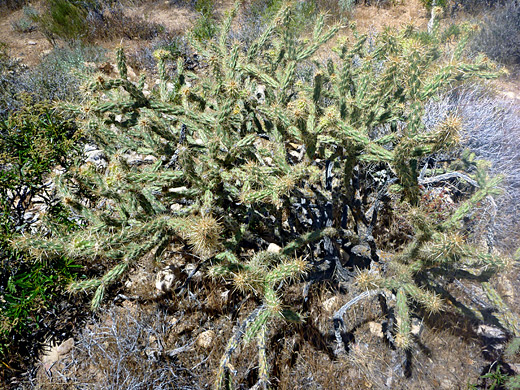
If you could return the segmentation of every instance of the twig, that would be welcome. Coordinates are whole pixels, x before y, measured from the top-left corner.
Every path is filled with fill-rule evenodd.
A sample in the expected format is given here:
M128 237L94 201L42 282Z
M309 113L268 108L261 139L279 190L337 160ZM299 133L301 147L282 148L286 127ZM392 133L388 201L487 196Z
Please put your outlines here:
M370 290L362 293L352 299L344 305L333 315L334 329L335 337L337 345L336 354L341 354L346 353L341 334L344 329L344 324L343 317L348 309L352 306L360 301L365 298L369 298L370 297L381 293L381 290Z
M440 175L419 180L419 184L423 185L427 184L431 184L436 182L448 180L454 178L458 178L462 179L466 181L470 184L478 188L480 188L479 184L468 176L462 173L458 172L449 172L451 173L442 174Z
M195 342L195 340L181 347L168 351L167 350L164 354L170 356L168 357L173 357L177 355L190 349L192 349L191 348Z

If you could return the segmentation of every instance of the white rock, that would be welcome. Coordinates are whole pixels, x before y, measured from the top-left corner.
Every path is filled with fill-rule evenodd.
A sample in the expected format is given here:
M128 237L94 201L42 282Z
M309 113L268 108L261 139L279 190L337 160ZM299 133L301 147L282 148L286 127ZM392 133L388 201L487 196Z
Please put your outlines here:
M282 248L276 244L274 243L270 243L267 249L267 253L268 252L279 254L281 252Z
M99 148L94 144L93 144L88 143L84 145L84 153L86 153L99 150Z
M59 361L62 357L71 351L74 346L74 338L70 338L58 345L49 345L48 349L41 358L41 362L45 370L49 371L55 363Z
M170 188L169 187L168 192L173 193L178 193L183 192L187 190L187 187L183 186L182 187Z
M215 332L212 330L209 330L202 332L197 338L196 342L197 346L198 346L202 348L207 349L211 348L212 345L215 337Z
M33 45L37 45L37 42L31 40L27 42L27 44L33 46Z
M382 329L382 324L372 321L368 323L369 329L372 335L377 336L375 337L383 338L384 336Z
M104 152L100 150L93 150L95 151L90 151L86 153L85 154L87 158L85 161L87 163L92 163L99 169L106 169L108 165Z
M182 209L182 205L177 203L175 203L170 206L170 210L173 212L177 212L181 210Z
M322 303L322 306L325 312L330 313L332 313L335 309L337 306L338 298L334 296L328 299Z

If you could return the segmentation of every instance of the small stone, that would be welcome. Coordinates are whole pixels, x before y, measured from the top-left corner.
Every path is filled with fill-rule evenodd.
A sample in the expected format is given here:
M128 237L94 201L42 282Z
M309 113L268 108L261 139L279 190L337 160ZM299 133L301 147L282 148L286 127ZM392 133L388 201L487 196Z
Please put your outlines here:
M173 212L177 212L181 210L182 209L182 205L178 203L175 203L170 206L170 210Z
M88 143L84 145L84 152L85 154L89 152L92 152L100 149L94 144L93 144Z
M187 187L183 186L182 187L170 188L169 187L168 192L173 193L178 193L183 192L187 190Z
M322 306L325 312L332 313L337 306L338 298L334 296L328 299L322 303Z
M66 340L58 346L57 351L59 355L64 355L71 351L74 346L74 339L72 338L70 338Z
M212 330L208 330L203 332L197 337L196 344L198 346L205 349L209 349L212 345L215 337L215 332Z
M423 330L423 321L418 318L414 317L411 321L411 334L419 338Z
M372 335L377 336L375 337L383 338L384 336L382 328L382 324L372 321L368 323L369 329Z
M54 364L58 362L62 357L71 351L74 346L74 338L70 338L58 345L49 346L49 348L42 357L41 362L43 366L46 371L50 371Z
M299 160L301 156L301 153L297 152L299 151L291 150L289 153L290 155Z
M276 244L274 243L270 243L267 249L267 253L268 252L279 254L281 252L282 248Z
M26 43L29 45L37 45L37 42L31 40Z
M106 169L108 165L104 152L100 150L93 150L95 151L90 151L86 153L85 154L87 158L85 161L87 163L93 163L97 168L98 169Z

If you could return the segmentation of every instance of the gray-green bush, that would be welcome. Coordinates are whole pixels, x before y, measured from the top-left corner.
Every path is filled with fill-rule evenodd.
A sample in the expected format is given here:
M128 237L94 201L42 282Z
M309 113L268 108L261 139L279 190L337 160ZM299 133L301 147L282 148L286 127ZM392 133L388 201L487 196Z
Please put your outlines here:
M488 14L487 14L479 32L472 41L471 48L475 51L484 53L494 60L509 65L516 65L520 64L520 4L514 0L509 0L504 6L498 7Z

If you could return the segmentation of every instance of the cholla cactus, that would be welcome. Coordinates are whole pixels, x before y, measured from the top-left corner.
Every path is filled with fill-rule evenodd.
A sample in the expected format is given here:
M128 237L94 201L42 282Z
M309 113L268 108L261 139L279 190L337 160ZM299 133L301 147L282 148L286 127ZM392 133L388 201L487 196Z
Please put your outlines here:
M262 301L259 307L250 314L229 342L217 376L217 388L221 388L229 372L232 353L243 340L258 339L261 386L266 387L268 368L265 340L270 319L299 317L284 309L282 284L298 281L307 270L311 281L335 278L373 290L389 290L396 296L396 345L402 348L411 348L410 313L416 303L433 313L443 308L437 277L446 272L496 271L500 259L471 247L459 230L474 205L496 192L497 179L487 179L484 168L468 164L468 172L433 172L427 158L457 145L459 122L452 116L432 131L426 131L422 121L425 103L449 86L468 78L496 78L492 64L481 58L465 63L460 44L450 63L443 62L441 52L452 49L442 44L465 33L461 28L422 34L409 27L402 31L387 30L371 42L354 30L354 40L343 40L336 49L337 59L323 64L314 61L315 72L310 79L298 76L298 65L310 61L321 46L334 37L340 26L325 27L324 18L319 17L311 37L303 42L286 28L292 9L284 5L268 27L247 50L227 39L238 4L225 22L216 41L191 43L208 66L196 75L183 69L183 59L178 59L176 76L169 80L165 66L169 53L155 52L159 63L159 88L150 95L144 93L144 78L135 83L127 79L124 52L118 51L119 78L108 80L100 77L89 85L95 100L85 106L70 107L83 121L83 133L105 151L109 164L105 170L82 166L61 175L58 183L64 202L71 207L82 221L82 229L53 239L26 238L16 243L44 257L55 254L100 261L109 269L101 278L77 281L70 286L71 291L96 289L92 306L97 309L108 286L123 276L137 260L151 253L156 259L171 242L181 243L208 268L209 274ZM452 173L476 183L472 196L458 203L443 224L430 218L421 208L421 182L439 183ZM348 268L365 270L381 262L379 249L388 220L379 216L391 207L390 184L395 196L411 210L405 218L412 227L412 237L400 239L396 252L376 276L354 279ZM309 253L329 260L330 268L318 270L300 259ZM128 152L150 156L140 164L129 164ZM280 253L266 252L267 242L279 242L283 247ZM256 251L253 257L242 248L246 243Z
M229 342L221 361L217 375L216 384L216 389L223 389L225 382L231 380L228 376L231 365L230 360L233 352L243 339L247 342L256 337L259 350L259 365L260 369L259 386L265 387L268 382L268 368L265 342L267 327L270 319L278 317L299 320L299 315L294 312L284 309L279 288L285 281L296 279L305 274L308 268L308 263L300 258L291 259L284 255L266 251L258 253L247 262L241 262L233 255L229 253L218 257L224 261L210 268L209 274L215 278L225 278L230 280L235 288L243 292L248 292L260 296L263 304L253 312L245 321Z

